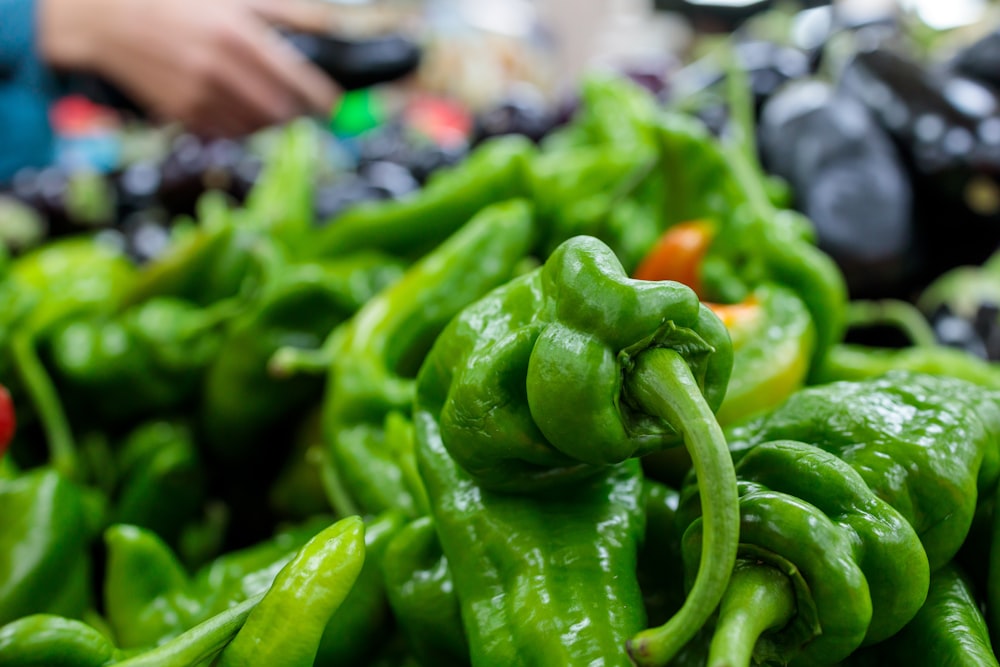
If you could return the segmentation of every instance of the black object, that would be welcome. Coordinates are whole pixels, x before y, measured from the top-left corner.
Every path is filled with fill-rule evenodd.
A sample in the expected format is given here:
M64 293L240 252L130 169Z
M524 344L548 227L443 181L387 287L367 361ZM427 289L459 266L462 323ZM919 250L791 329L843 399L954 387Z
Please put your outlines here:
M891 140L864 105L819 81L809 80L794 83L777 93L764 105L759 129L762 158L769 170L789 182L795 194L796 206L812 220L817 232L819 245L836 260L844 272L852 297L881 297L905 294L913 269L912 193L907 172Z
M283 33L289 42L344 89L351 90L369 87L376 84L397 80L415 71L420 64L421 50L413 40L397 35L380 36L362 40L351 40L339 37L304 33Z
M910 171L914 195L914 219L924 278L927 282L952 267L983 262L1000 245L1000 102L992 88L948 70L929 68L895 49L877 45L856 53L841 77L841 89L866 105L893 138Z
M956 72L983 82L996 88L1000 89L1000 30L989 34L962 50L955 59L953 66Z

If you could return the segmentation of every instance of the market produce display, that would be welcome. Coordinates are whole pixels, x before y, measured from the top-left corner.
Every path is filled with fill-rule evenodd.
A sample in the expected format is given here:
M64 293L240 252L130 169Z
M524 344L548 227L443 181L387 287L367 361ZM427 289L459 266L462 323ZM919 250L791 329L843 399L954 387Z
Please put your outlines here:
M0 666L471 665L710 665L998 664L990 642L1000 636L1000 532L994 507L1000 473L1000 381L990 360L937 344L933 328L913 306L851 303L843 272L819 247L811 221L793 210L757 160L752 98L737 72L729 76L729 127L722 137L624 78L594 75L583 86L579 108L567 124L534 137L492 136L406 198L357 205L320 220L315 205L316 136L305 121L286 127L242 205L210 192L198 201L196 220L174 225L161 254L140 263L101 233L59 238L0 261ZM845 342L848 329L879 319L893 321L915 344L894 351ZM945 277L923 306L964 312L957 278ZM994 267L974 276L988 284Z

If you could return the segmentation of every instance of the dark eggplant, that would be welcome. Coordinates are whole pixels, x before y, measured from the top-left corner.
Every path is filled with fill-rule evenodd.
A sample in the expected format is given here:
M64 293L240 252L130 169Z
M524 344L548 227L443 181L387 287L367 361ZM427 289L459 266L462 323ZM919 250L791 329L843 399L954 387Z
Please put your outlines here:
M914 219L917 244L921 252L921 273L925 283L954 266L982 263L1000 243L1000 103L991 89L974 80L943 69L931 69L893 49L877 45L859 51L845 68L840 83L841 90L864 103L893 138L910 171L914 193Z
M852 297L868 297L897 295L905 291L912 271L913 231L911 226L912 194L907 174L890 139L863 105L823 82L808 80L790 85L773 96L763 107L759 129L762 160L770 171L788 181L795 195L795 205L811 219L816 229L819 245L835 259L844 272Z

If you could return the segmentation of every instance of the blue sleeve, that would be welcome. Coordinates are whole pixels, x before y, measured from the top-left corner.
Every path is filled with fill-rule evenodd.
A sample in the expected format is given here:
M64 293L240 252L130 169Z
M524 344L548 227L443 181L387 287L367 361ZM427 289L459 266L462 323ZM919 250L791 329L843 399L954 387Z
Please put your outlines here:
M40 60L36 47L36 0L0 0L0 184L9 180L21 167L41 167L51 163L54 156L54 139L48 115L49 107L59 90L54 73Z
M36 58L35 51L35 0L0 0L0 76L11 76L30 60Z

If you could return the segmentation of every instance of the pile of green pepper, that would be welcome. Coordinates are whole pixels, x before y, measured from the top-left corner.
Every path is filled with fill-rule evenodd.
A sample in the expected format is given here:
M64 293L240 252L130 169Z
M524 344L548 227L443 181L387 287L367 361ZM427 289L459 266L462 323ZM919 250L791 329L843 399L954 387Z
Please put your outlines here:
M993 366L926 346L893 356L842 344L850 313L842 276L815 246L808 221L784 209L756 163L739 94L734 94L734 129L722 140L624 80L599 77L587 82L576 118L537 147L517 137L492 140L409 199L357 207L328 222L311 219L309 173L316 168L311 125L289 125L255 190L241 209L207 194L195 223L177 226L170 251L139 267L99 236L63 240L0 262L0 667L434 665L482 667L552 665L998 665L991 643L1000 631L1000 396Z

